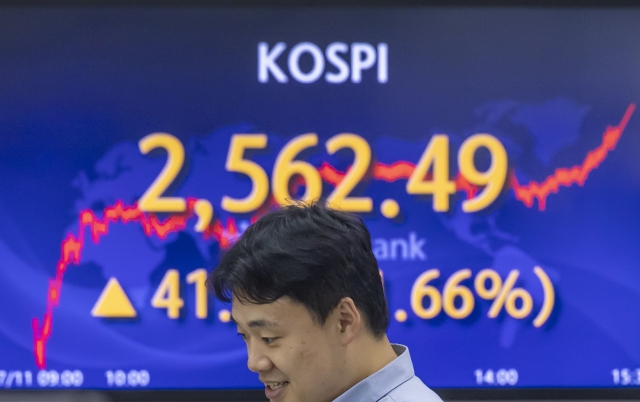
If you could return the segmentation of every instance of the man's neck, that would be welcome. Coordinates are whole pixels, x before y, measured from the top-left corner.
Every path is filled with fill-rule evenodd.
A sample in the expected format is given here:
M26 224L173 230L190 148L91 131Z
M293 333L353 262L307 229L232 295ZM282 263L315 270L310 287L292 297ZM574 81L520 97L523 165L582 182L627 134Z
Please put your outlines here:
M394 360L397 356L386 335L379 339L369 336L364 337L357 342L349 352L350 356L348 356L349 361L353 362L353 369L352 386L365 379L386 366Z

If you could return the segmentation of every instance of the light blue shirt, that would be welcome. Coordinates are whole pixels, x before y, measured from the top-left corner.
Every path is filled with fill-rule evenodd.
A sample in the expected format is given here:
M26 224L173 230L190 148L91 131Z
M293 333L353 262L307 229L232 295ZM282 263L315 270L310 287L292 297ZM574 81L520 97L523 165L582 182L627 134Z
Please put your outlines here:
M441 398L425 385L415 374L408 348L402 345L391 344L398 357L380 370L358 383L337 398L333 402L442 402Z

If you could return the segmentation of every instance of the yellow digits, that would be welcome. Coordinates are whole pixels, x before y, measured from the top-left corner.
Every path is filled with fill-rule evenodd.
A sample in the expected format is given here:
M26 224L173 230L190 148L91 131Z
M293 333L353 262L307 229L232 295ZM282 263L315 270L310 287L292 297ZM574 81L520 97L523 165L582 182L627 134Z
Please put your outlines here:
M184 302L180 295L179 271L173 269L168 269L164 276L151 301L151 305L156 308L167 308L167 316L172 319L177 319L180 314L180 310L183 306Z
M367 197L347 197L350 193L357 185L365 175L370 165L371 159L371 150L367 141L358 135L349 133L343 133L333 137L326 142L326 149L329 154L334 154L339 150L345 148L350 148L355 152L355 157L353 165L342 180L336 187L327 199L327 204L333 208L351 212L371 212L373 208L373 203L371 198Z
M168 269L155 292L150 304L156 308L163 308L167 310L167 316L171 319L175 319L179 318L181 309L184 305L184 301L180 296L180 273L175 269ZM186 283L195 285L195 314L198 319L206 319L208 315L208 303L206 287L207 272L203 267L187 274Z
M475 303L474 297L470 290L466 287L459 285L460 282L471 277L472 274L470 269L463 269L453 274L446 282L443 290L444 300L443 306L446 314L455 319L462 319L467 317L473 310ZM462 300L462 305L458 308L455 307L455 301L456 297L460 297Z
M449 141L447 135L434 135L431 139L423 154L407 182L406 188L407 194L433 194L433 207L435 211L442 212L449 210L449 196L455 193L456 189L455 183L449 180ZM431 167L433 167L433 176L432 180L424 180Z
M239 199L223 196L221 202L222 210L233 213L248 213L256 210L268 199L270 183L275 201L281 205L288 205L293 201L290 192L291 177L298 175L302 177L306 190L302 200L307 202L319 199L322 194L322 179L317 169L309 163L295 158L303 151L318 145L318 137L314 132L292 138L277 155L271 179L260 165L245 158L245 150L266 148L268 139L265 134L236 134L231 137L225 167L227 171L244 174L252 180L252 190L245 198ZM462 143L458 155L459 174L470 183L483 189L473 198L462 202L462 209L466 212L477 212L489 206L499 196L506 182L508 163L505 148L494 136L480 133L469 137ZM433 210L440 212L449 211L450 196L456 192L456 181L450 180L449 151L449 137L441 134L432 137L406 184L407 194L433 194ZM167 162L155 180L139 200L139 206L142 211L157 212L185 212L187 203L184 198L163 196L182 168L185 156L183 144L175 137L166 133L152 133L139 141L139 149L144 155L157 148L164 148L168 154ZM349 195L365 176L371 164L372 152L368 142L360 136L352 133L341 133L326 141L327 153L334 154L345 147L354 151L354 163L327 199L327 205L337 209L352 212L370 212L374 209L371 197L350 197ZM484 173L477 170L474 159L477 151L482 146L491 153L491 165ZM213 210L201 202L198 216L202 218L196 229L201 231Z
M474 295L468 287L461 285L461 282L472 277L471 269L463 269L453 273L447 280L441 293L433 286L426 285L431 281L439 277L440 273L438 269L430 269L419 276L414 283L411 293L411 306L414 313L420 318L429 319L436 317L443 308L448 316L455 319L463 319L469 316L474 309L475 303ZM531 314L533 307L533 299L529 292L523 288L514 287L519 277L520 272L516 269L511 270L504 281L495 270L489 268L479 271L476 275L474 281L474 289L479 297L486 300L493 300L487 315L490 318L497 318L503 309L514 319L525 319ZM552 283L542 268L536 266L533 271L539 278L544 290L544 302L541 310L533 321L533 325L538 328L542 326L550 316L555 300L555 295ZM428 309L424 308L423 301L426 296L430 299L430 305ZM456 298L461 298L461 302L456 308ZM491 282L490 287L487 287L487 281Z
M234 134L231 139L226 164L226 170L230 172L236 172L245 174L251 178L253 185L251 193L243 199L234 199L227 196L223 196L221 204L223 210L234 213L241 213L252 212L261 206L265 201L269 192L269 180L263 168L255 162L243 159L245 149L264 149L267 145L267 136L264 134Z
M425 319L430 319L436 317L440 312L442 308L442 302L440 292L435 287L427 285L430 281L439 277L440 273L438 269L432 269L425 272L419 276L412 287L411 296L411 306L414 313L419 317ZM429 297L430 301L430 306L426 310L424 307L423 301L425 297Z
M499 195L505 184L507 172L507 154L502 144L494 137L488 134L476 134L466 139L461 146L458 155L458 162L460 174L470 183L484 188L475 198L463 201L462 208L464 212L476 212L489 206ZM449 196L457 191L455 182L449 180L449 143L447 135L434 135L431 139L421 158L408 181L406 186L408 194L433 194L433 207L435 211L442 212L449 210ZM479 147L484 147L488 149L491 155L491 167L485 172L480 172L476 169L474 161L475 154ZM424 180L430 169L434 172L432 180Z
M469 200L463 201L462 208L464 212L476 212L485 208L491 204L499 195L503 188L506 180L507 170L507 155L504 147L499 140L488 134L477 134L466 139L461 146L458 156L458 161L460 172L464 178L474 185L486 187L477 196ZM486 172L478 172L475 166L474 159L475 154L479 147L484 147L488 149L491 154L491 165Z
M293 159L303 150L317 145L318 141L317 135L313 133L309 133L296 137L287 143L278 155L274 166L272 180L273 196L280 205L288 205L293 201L289 192L289 186L291 177L295 175L303 176L306 189L302 200L305 202L316 200L321 197L322 187L322 183L320 175L316 168L307 162L296 160Z
M182 144L178 138L166 133L153 133L146 136L139 141L139 149L142 154L147 154L152 150L158 148L163 148L167 151L168 155L167 161L163 169L148 189L139 199L138 204L140 210L151 212L184 212L186 209L186 202L184 198L176 197L162 197L162 195L175 179L182 168L184 161L184 149Z
M186 278L188 284L195 284L196 315L197 318L201 319L205 319L208 315L207 293L206 286L207 272L204 268L200 268L188 274Z

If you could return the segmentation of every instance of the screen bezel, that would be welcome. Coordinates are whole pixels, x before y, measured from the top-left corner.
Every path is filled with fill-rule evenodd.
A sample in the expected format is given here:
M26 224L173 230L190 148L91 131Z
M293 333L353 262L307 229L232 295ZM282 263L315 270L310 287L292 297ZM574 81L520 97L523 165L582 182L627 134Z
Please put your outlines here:
M0 0L0 8L97 8L125 7L148 8L188 8L192 7L225 8L349 8L398 8L411 7L428 8L432 7L445 8L544 8L552 9L563 8L583 9L588 8L640 8L640 0L323 0L133 0ZM436 388L432 388L443 400L452 401L461 400L640 400L640 386L627 388ZM266 401L263 389L188 390L166 389L132 391L95 389L85 391L102 392L113 401ZM0 395L34 393L34 390L0 390ZM50 392L57 393L66 391L48 390L36 390L35 394Z
M513 388L509 389L499 388L432 388L444 401L490 400L494 401L519 400L640 400L640 388ZM112 401L174 401L178 400L185 401L235 401L267 401L263 389L258 390L190 390L186 391L176 390L136 391L108 391L107 394Z

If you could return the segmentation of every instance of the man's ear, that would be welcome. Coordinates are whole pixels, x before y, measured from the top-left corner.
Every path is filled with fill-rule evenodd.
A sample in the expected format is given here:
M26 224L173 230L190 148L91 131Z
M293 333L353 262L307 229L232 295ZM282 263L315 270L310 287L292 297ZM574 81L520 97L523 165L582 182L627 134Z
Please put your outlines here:
M338 317L338 321L339 325L341 342L343 346L345 346L352 342L360 333L364 328L364 324L362 316L356 307L354 301L349 297L343 297L340 301L336 309L336 313Z

